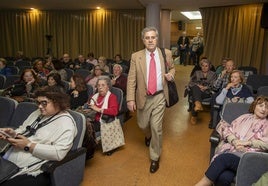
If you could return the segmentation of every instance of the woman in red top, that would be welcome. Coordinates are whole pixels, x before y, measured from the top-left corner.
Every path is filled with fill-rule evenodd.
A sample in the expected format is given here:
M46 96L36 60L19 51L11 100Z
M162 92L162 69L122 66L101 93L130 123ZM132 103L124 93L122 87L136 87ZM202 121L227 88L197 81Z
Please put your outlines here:
M107 121L108 120L109 122L115 118L119 111L119 106L116 95L110 92L111 87L112 87L111 83L111 79L107 76L99 76L96 84L97 88L97 93L93 95L91 99L89 100L87 104L89 108L97 112L95 116L94 125L94 127L97 137L100 130L100 121L103 120ZM110 155L114 152L107 152L106 155Z

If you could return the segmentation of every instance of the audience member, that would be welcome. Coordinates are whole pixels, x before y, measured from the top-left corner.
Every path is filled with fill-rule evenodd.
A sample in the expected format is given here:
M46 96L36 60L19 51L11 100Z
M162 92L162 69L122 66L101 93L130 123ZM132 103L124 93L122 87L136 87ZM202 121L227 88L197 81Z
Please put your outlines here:
M238 70L233 70L230 74L229 78L229 82L226 86L226 87L222 89L220 93L216 98L216 103L220 105L223 105L221 113L222 112L223 112L225 104L229 102L233 102L235 103L237 102L252 103L254 99L253 96L252 92L249 88L245 83L245 79L243 74L244 73Z
M201 70L195 71L195 72L191 78L189 83L188 86L190 90L190 95L193 102L193 105L191 109L192 114L191 121L192 124L196 124L197 120L197 112L204 110L201 103L204 98L212 97L211 96L211 92L213 84L217 77L215 73L210 70L211 66L210 62L206 59L202 59L200 62Z
M11 70L11 69L6 66L6 62L7 63L5 59L4 58L0 58L0 74L6 76L12 75Z
M0 135L0 139L6 140L11 144L11 148L6 152L3 158L8 160L14 163L18 166L22 168L15 176L1 184L3 186L31 185L32 186L44 186L51 185L50 176L41 170L41 166L47 161L59 161L63 159L72 147L73 141L77 133L76 125L71 115L66 111L69 105L68 96L57 89L57 87L50 87L46 86L37 90L35 94L37 98L36 99L39 109L33 112L23 123L19 128L15 130L11 128L2 128L0 129L9 134L12 138L8 138L1 134ZM42 127L36 127L42 125Z
M86 83L90 85L94 88L95 91L96 87L96 83L98 79L98 77L102 75L103 72L100 66L99 65L95 65L97 66L94 66L92 73L93 74L91 74L87 77L85 79Z
M48 73L49 75L49 70L45 69L43 65L43 61L40 59L36 59L33 64L33 69L37 76L41 78L46 80L47 78Z
M98 60L94 58L94 54L95 53L92 52L88 53L88 60L87 58L86 62L94 65L94 66L98 64Z
M116 95L110 92L111 86L111 81L109 77L107 76L99 76L97 82L97 93L93 95L86 105L91 109L96 112L97 112L94 119L93 123L95 131L96 131L98 135L100 132L100 120L103 119L103 115L108 116L107 120L114 119L117 114L118 114L119 110L119 106ZM108 152L107 151L106 155L110 155L115 151L113 150Z
M47 77L47 85L50 86L57 86L64 92L66 92L65 89L64 85L61 80L61 76L57 73L50 73Z
M216 71L215 71L218 76L225 68L226 62L230 59L226 58L222 58L222 60L221 65L220 65L216 67Z
M116 54L114 58L114 62L113 65L116 64L118 64L122 66L123 72L124 73L128 73L130 65L131 64L127 61L122 59L122 58L121 54Z
M81 55L78 55L78 57L75 61L75 69L86 69L90 71L93 69L94 65L90 63L87 63L83 55L79 54Z
M104 56L100 56L98 60L98 63L103 72L106 73L110 74L110 68L106 63L106 58Z
M54 69L49 73L56 73L60 74L61 78L61 80L63 80L67 81L67 73L65 69L64 70L65 66L61 61L57 59L53 59L52 62Z
M88 99L87 86L83 77L77 74L75 74L71 77L70 82L70 89L68 92L68 93L70 96L70 108L73 109L78 109L76 108L83 105L86 103Z
M206 186L219 185L230 186L234 179L238 166L241 157L244 153L249 152L263 152L268 150L268 98L261 96L256 98L254 102L250 105L249 114L245 114L239 117L230 124L229 124L223 120L218 124L217 130L221 137L221 141L218 146L215 154L209 167L205 173L205 176L194 186Z
M54 69L52 61L53 57L52 56L48 56L45 58L44 67L44 68L48 70L49 72L53 70Z
M64 54L63 55L62 61L66 69L67 68L74 69L75 68L75 64L74 63L71 59L69 55L69 54L66 53Z
M127 78L127 75L126 75L122 73L123 69L121 65L117 64L116 63L113 67L113 71L112 80L111 79L112 86L119 88L123 91L124 95L126 95Z
M196 72L194 71L201 70L200 62L199 61L198 65L195 65L190 74L190 77ZM216 71L214 66L210 61L210 70L214 72ZM200 61L204 60L202 59L208 60L208 58L206 57L202 57Z
M38 88L44 85L45 85L45 81L43 81L38 77L37 76L33 70L34 69L25 69L22 73L20 77L19 81L15 82L11 87L9 87L6 89L4 94L12 97L18 101L20 102L23 101L27 100L29 98L33 98L34 94L34 91Z

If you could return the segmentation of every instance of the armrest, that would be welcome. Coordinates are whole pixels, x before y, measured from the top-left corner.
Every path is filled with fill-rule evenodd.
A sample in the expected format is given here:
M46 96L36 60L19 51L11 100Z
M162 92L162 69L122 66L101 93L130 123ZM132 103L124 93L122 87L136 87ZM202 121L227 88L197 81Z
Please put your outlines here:
M215 130L213 130L210 136L209 140L211 143L216 145L219 144L221 137L220 139L220 134Z
M86 153L86 148L82 147L81 148L68 152L64 159L63 159L60 161L49 161L45 163L41 166L41 170L45 172L51 173L58 167L64 164L65 163L70 161L85 153Z

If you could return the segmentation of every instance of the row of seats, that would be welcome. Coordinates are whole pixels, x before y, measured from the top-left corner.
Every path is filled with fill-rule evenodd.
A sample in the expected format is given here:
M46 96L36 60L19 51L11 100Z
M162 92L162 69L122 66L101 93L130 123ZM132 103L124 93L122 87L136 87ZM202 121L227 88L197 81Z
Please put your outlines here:
M63 160L55 162L56 161L49 161L42 165L41 169L50 175L52 186L70 186L79 185L82 181L84 173L86 157L86 149L82 147L82 144L84 137L86 129L86 120L84 115L75 111L69 110L68 111L71 115L76 123L77 130L77 134L74 140L73 145L70 151ZM23 122L29 115L31 113L38 108L36 104L32 102L21 102L19 103L14 100L10 98L0 96L0 127L12 127L16 128L23 123ZM3 144L0 140L0 145Z

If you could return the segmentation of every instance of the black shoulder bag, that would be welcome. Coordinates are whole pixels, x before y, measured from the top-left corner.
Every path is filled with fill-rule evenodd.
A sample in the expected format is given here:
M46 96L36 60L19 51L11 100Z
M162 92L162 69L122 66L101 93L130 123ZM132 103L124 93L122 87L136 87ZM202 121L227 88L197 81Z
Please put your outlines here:
M166 103L166 107L170 107L176 104L179 100L179 96L177 90L176 84L175 81L167 81L168 90L169 98L168 97L169 101ZM166 73L168 73L167 62L166 58L165 49L163 48L161 48L161 51L164 59L165 65L165 69Z

